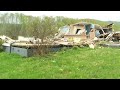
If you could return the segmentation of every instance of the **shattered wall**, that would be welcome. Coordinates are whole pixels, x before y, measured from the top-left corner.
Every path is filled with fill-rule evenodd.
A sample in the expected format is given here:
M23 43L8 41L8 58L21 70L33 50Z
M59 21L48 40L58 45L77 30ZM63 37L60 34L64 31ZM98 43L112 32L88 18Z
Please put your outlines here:
M69 34L72 35L73 35L77 34L79 30L84 30L85 28L85 26L83 25L71 25L70 28L70 30Z

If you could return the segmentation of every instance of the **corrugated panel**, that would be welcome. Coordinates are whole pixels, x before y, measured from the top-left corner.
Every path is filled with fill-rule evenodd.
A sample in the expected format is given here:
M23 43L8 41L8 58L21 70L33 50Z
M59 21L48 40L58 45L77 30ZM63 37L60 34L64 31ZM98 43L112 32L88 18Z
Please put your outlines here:
M3 46L3 50L6 52L10 53L10 46Z
M16 53L22 56L28 57L28 55L27 52L28 54L27 50L28 49L16 47L11 47L11 53Z

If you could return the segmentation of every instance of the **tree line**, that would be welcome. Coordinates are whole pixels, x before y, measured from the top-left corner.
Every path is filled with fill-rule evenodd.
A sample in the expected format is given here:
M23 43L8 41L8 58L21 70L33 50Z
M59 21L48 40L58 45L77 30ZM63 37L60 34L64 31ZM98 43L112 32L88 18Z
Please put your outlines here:
M5 14L0 14L0 35L6 35L14 39L18 39L17 38L19 35L29 37L37 36L36 37L41 39L42 40L46 37L53 35L57 32L59 28L65 25L70 24L77 23L81 21L93 23L101 22L99 23L105 25L105 23L98 21L90 19L77 19L69 18L61 16L52 17L51 15L51 17L45 16L38 16L34 17L36 16L25 15L21 13L14 13L16 14L10 13L3 13Z
M60 16L54 17L50 16L52 17L45 16L41 17L37 16L38 17L30 16L26 15L17 13L13 14L14 13L6 13L4 14L0 14L0 35L6 35L14 39L18 39L16 38L20 35L22 36L26 36L30 37L35 36L42 39L46 37L47 36L54 35L57 31L59 28L59 27L63 26L67 24L78 22L78 20L73 19Z

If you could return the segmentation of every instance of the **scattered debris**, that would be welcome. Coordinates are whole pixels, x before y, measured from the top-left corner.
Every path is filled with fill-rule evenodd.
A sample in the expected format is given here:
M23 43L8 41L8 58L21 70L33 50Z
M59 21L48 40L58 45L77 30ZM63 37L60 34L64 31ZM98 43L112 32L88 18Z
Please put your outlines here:
M89 23L83 22L78 23L72 24L68 26L64 26L59 29L59 33L56 34L55 39L56 44L67 45L71 44L76 45L80 44L85 45L85 44L90 45L90 43L94 43L102 40L105 40L106 36L108 38L107 36L112 33L112 25L114 24L110 24L104 27L99 26L101 25Z
M113 26L114 24L112 23L103 27L99 26L101 25L89 23L84 22L80 22L78 23L72 24L64 26L60 28L59 27L58 33L56 33L54 38L47 38L43 40L46 42L53 42L48 44L52 46L53 47L68 46L88 46L93 49L96 47L96 43L102 41L109 42L113 43L117 41L118 43L120 40L120 32L113 32L112 24ZM28 37L18 36L18 40L14 40L4 35L2 36L0 36L0 40L1 39L6 43L2 44L6 51L13 52L15 52L21 55L25 56L29 56L33 54L34 50L33 50L34 48L32 47L36 47L36 46L41 44L41 39L33 37ZM106 45L109 46L111 45ZM117 45L112 45L115 46ZM119 46L118 44L117 47Z
M93 49L95 48L94 44L89 44L89 47Z

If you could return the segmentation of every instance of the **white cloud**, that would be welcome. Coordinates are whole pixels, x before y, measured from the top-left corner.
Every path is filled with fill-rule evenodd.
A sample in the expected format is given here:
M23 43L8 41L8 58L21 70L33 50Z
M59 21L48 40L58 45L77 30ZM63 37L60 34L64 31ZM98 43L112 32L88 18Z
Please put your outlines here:
M63 16L73 18L81 18L79 19L84 18L88 18L101 20L106 21L120 21L120 11L0 11L0 13L6 13L4 12L15 13L22 13L26 15L39 16L44 16L42 15L49 16Z

